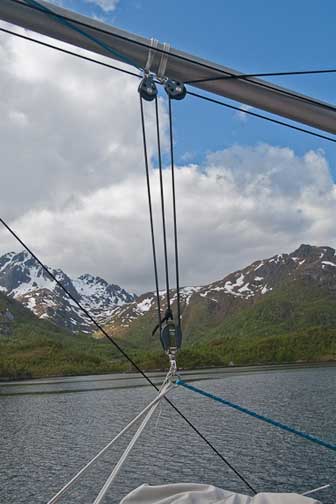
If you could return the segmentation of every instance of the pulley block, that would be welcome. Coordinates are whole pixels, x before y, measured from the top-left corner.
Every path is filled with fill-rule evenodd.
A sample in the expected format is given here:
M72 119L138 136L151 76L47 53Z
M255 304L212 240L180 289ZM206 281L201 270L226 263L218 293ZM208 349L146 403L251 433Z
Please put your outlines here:
M153 101L157 96L158 92L157 87L151 75L148 75L143 78L139 85L138 90L138 91L143 99L147 101Z
M165 83L165 90L168 95L171 99L178 100L182 100L186 95L187 91L185 85L181 82L173 80L168 79Z
M169 353L173 353L181 347L182 339L182 334L180 326L175 324L174 320L168 320L162 327L160 337L161 343L165 352L169 354Z

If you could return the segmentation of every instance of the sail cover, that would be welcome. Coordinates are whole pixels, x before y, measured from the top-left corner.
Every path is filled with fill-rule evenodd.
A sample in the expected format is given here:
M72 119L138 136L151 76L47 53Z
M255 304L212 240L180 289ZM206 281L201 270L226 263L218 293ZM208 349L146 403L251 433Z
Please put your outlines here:
M261 493L251 497L227 491L210 485L183 483L157 486L143 485L134 490L122 500L120 504L320 504L319 501L293 493Z

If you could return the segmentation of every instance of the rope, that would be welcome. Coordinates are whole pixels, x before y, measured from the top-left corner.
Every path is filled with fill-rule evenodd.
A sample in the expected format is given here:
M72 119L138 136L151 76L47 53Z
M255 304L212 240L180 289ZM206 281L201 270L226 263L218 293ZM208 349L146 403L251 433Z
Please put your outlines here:
M255 418L303 438L307 440L320 445L331 450L336 451L336 445L332 443L323 440L317 437L312 435L289 426L285 424L260 414L227 400L219 397L211 393L202 390L187 383L182 380L177 380L177 385L180 385L192 391L230 407Z
M264 115L247 110L243 110L238 107L216 99L211 98L201 94L192 92L187 90L187 94L194 97L213 103L219 105L253 116L279 125L287 127L291 129L305 133L331 142L336 143L336 138L329 137L303 128L292 125L283 121L278 120L265 116Z
M73 487L74 484L82 478L87 471L92 465L95 462L124 434L136 423L154 406L158 404L163 397L165 397L172 387L172 385L165 389L160 391L156 398L152 401L127 425L120 432L81 469L68 483L62 487L62 489L58 492L49 500L47 504L53 504L57 503L62 496Z
M147 414L145 418L129 444L115 467L96 498L94 501L94 504L98 504L102 502L108 490L116 478L120 470L126 459L136 443L152 416L156 410L158 403L156 403Z
M159 389L151 379L133 360L90 314L64 286L56 277L40 260L21 239L7 223L0 217L0 222L9 232L24 248L36 261L42 268L56 283L74 302L80 309L97 328L120 352L144 378L151 385L158 391ZM253 488L238 471L232 465L212 444L184 414L179 409L172 401L165 397L165 399L168 403L188 425L208 446L246 485L256 495L256 491Z
M141 78L143 76L127 70L87 57L68 50L62 49L56 46L38 40L31 37L28 37L0 27L0 31L17 37L61 52L105 67L110 68L135 77ZM249 111L242 111L245 113L264 120L298 131L335 143L336 139L310 131L304 128L297 127L283 121L276 120L260 114ZM235 110L242 112L241 108L229 104L200 94L188 91L188 95L207 101ZM14 2L17 0L10 0Z
M146 416L133 437L116 465L96 498L93 504L100 504L102 501L108 490L116 478L119 472L127 458L129 454L135 445L141 434L147 425L158 406L162 397L151 407ZM172 385L164 382L163 386L161 387L162 393L161 391L162 396L168 392Z
M80 28L73 22L69 20L65 17L58 14L54 12L50 9L35 0L25 0L28 7L32 7L54 18L61 24L69 28L83 36L108 52L118 59L125 63L138 68L140 67L137 64L127 57L117 51L113 50L109 45L96 38Z
M150 182L149 169L148 157L147 150L147 144L145 124L144 116L143 99L139 94L140 101L141 123L142 127L143 139L144 154L145 164L146 177L147 191L149 211L150 223L151 234L152 250L154 270L155 282L156 295L158 316L158 324L161 334L161 310L159 289L159 285L157 263L156 250L154 229L152 203Z
M208 446L236 475L255 495L256 491L250 484L239 472L215 447L193 424L168 398L165 398L168 403L175 409L188 425ZM155 243L154 234L154 230L152 214L152 204L150 187L150 183L148 163L147 144L146 140L145 127L143 103L143 100L140 95L140 107L142 128L143 132L144 150L145 163L147 183L148 193L148 198L150 217L152 241L152 244ZM155 281L157 286L156 291L158 306L160 306L158 284L157 268L154 266ZM156 256L155 247L153 247L153 255L154 265L156 265ZM171 135L171 143L172 141L172 126L170 127ZM158 325L161 329L161 317ZM173 125L171 121L169 125ZM172 164L173 162L173 156L172 158Z
M54 45L16 32L0 27L0 31L22 39L45 47L51 49L58 51L65 54L73 56L86 61L100 65L104 67L119 71L121 72L135 77L142 78L142 75L136 73L101 61L93 58L88 57L72 51L59 47Z
M330 487L331 485L332 484L327 484L322 486L321 486L312 490L306 492L301 495L304 496L310 495L312 494L320 491Z
M155 101L156 130L157 136L158 162L159 166L160 192L162 221L163 239L164 259L165 267L166 289L167 305L167 309L169 313L171 312L170 297L169 280L168 257L167 247L166 226L165 209L164 192L163 181L162 158L161 151L160 130L159 117L158 104L158 100L156 96Z
M175 180L174 146L173 133L172 105L172 101L169 96L169 123L170 145L171 167L172 186L173 206L174 237L175 258L176 276L177 307L177 312L178 322L179 328L181 325L181 319L180 296L179 266L178 245L177 226L176 203Z

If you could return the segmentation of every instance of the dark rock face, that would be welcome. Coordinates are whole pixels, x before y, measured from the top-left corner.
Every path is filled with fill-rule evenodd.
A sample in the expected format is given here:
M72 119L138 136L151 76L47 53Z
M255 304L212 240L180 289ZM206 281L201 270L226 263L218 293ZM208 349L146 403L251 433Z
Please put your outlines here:
M14 322L15 318L8 308L5 309L1 311L0 309L0 336L10 336L12 333L12 323Z
M16 254L12 252L0 257L0 291L17 300L30 309L41 319L49 319L58 325L74 332L82 331L88 333L93 332L93 326L76 304L49 276L33 258L26 252ZM72 279L61 270L51 270L53 274L73 297L101 323L110 317L116 307L134 301L135 297L117 285L109 284L104 279L87 274L83 275L76 279Z

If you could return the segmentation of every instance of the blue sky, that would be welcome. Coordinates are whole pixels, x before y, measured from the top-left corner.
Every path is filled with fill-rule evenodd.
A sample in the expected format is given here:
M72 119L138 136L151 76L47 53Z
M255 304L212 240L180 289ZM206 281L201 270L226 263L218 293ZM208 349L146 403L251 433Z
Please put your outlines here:
M335 47L334 24L336 5L332 0L317 3L312 0L272 2L261 0L251 2L239 0L213 0L206 2L199 0L186 0L182 3L176 0L170 2L147 0L119 0L114 10L104 10L92 1L82 0L63 0L63 5L84 14L97 16L121 28L170 43L176 47L248 73L331 68L335 65L334 52ZM299 133L250 117L243 122L235 113L214 105L205 104L190 97L182 103L176 104L176 147L178 159L182 160L184 155L188 152L188 160L201 162L207 151L219 150L234 144L251 145L263 142L279 146L290 146L299 155L310 149L323 149L330 164L333 175L336 176L336 157L334 144ZM334 104L336 95L336 73L331 75L276 77L273 82ZM112 0L100 0L106 5L114 4Z

